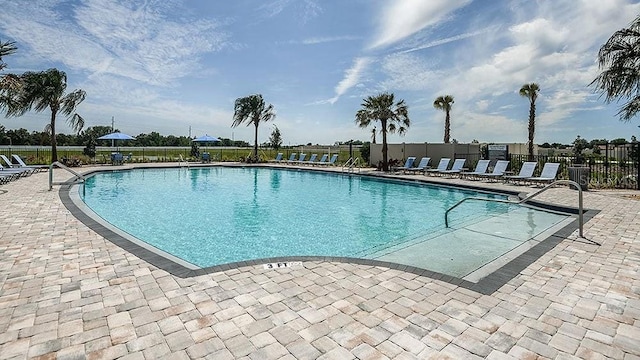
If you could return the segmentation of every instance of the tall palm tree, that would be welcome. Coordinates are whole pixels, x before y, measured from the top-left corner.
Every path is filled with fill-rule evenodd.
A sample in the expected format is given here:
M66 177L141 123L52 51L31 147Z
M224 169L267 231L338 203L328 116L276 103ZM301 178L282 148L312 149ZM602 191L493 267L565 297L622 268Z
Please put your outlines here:
M258 162L258 129L260 122L266 122L275 118L275 115L272 104L266 105L261 94L257 94L239 98L235 100L233 122L231 127L236 127L245 121L248 127L252 123L255 127L255 135L254 142L253 161Z
M627 28L616 31L600 49L598 55L599 68L604 70L589 84L596 87L597 91L604 95L607 103L624 98L630 100L620 108L618 114L621 121L628 121L640 111L640 53L638 49L640 45L640 15Z
M520 96L525 97L529 99L530 105L528 125L528 146L529 160L532 161L533 159L533 151L535 127L535 115L536 109L535 102L537 98L540 89L538 84L534 83L525 84L520 88L519 93Z
M434 108L445 111L446 115L445 118L444 139L444 143L450 143L450 113L454 100L453 96L449 95L440 96L436 98L433 104Z
M382 135L382 150L383 160L382 167L383 171L388 171L387 134L392 134L397 132L401 135L405 134L410 125L410 120L408 116L408 108L403 99L395 103L394 94L383 93L376 96L370 96L363 100L362 107L356 114L355 121L358 126L362 128L366 128L374 121L380 121L380 132Z
M9 106L11 100L8 96L9 89L16 89L20 85L18 76L14 74L2 74L0 77L0 110L3 110ZM14 42L0 42L0 72L7 67L6 62L5 64L2 57L13 54L17 49Z
M13 54L17 49L16 45L15 47L15 42L7 41L9 42L4 42L0 41L0 70L3 70L6 66L5 62L4 64L2 57Z
M70 93L65 93L67 86L67 77L65 72L54 68L41 72L26 72L20 75L21 86L7 91L11 100L7 107L6 117L20 116L32 109L39 113L49 108L51 112L50 123L44 128L50 134L52 149L51 162L57 161L56 133L55 128L57 115L61 113L67 117L67 122L75 132L79 132L84 126L84 119L76 111L77 106L85 99L87 93L83 90L75 90Z

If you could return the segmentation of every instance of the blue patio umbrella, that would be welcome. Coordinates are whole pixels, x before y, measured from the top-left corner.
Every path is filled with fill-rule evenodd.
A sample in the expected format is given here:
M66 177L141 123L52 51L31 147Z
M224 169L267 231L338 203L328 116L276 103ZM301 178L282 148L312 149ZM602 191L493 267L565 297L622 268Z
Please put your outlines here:
M115 132L99 137L98 140L131 140L135 139L131 136L123 133L117 132Z
M117 132L115 132L99 137L98 140L112 140L112 148L114 145L114 141L117 140L134 140L135 138L129 135L123 133Z
M195 138L191 141L196 142L217 142L221 140L219 139L205 134L205 135Z
M204 143L211 142L217 142L221 140L217 138L210 136L207 134L204 135L193 139L192 142L200 142ZM206 151L206 148L205 149Z

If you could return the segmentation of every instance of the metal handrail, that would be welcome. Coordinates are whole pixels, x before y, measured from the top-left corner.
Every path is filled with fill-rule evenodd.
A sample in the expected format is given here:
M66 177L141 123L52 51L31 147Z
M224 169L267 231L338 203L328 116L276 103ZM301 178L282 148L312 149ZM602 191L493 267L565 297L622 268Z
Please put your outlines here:
M349 158L342 167L342 170L343 172L346 167L350 173L351 172L352 172L354 167L359 163L359 157L354 157L356 158Z
M78 181L82 182L83 186L83 197L85 194L85 186L84 186L86 179L83 175L71 169L65 165L55 160L49 167L49 191L51 191L54 185L58 185L68 183L66 182L53 182L53 173L54 165L74 175L74 181Z
M583 234L583 227L584 223L583 214L583 195L581 186L577 182L570 180L556 180L550 184L518 201L514 201L499 199L495 199L476 197L469 197L462 199L451 207L445 212L445 227L449 228L448 217L449 212L468 200L477 200L491 202L499 202L520 205L532 199L552 187L559 184L566 184L574 186L578 191L578 208L579 230L579 237L583 238L592 243L600 246L601 244L592 240L585 238Z

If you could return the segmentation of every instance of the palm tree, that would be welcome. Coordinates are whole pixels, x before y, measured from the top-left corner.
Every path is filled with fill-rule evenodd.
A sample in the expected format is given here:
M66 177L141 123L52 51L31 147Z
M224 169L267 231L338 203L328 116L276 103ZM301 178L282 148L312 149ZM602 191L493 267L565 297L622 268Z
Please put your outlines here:
M519 91L520 96L528 98L530 102L529 118L528 125L528 146L529 160L532 161L533 159L533 151L535 127L535 113L536 109L535 102L537 98L540 89L538 84L534 83L524 84Z
M84 126L84 119L76 111L77 106L85 99L87 93L83 90L75 90L70 93L65 93L67 86L67 78L65 72L54 68L41 72L26 72L19 76L21 85L17 88L7 90L9 100L6 116L20 116L33 108L37 113L49 108L51 112L50 122L44 129L50 134L52 149L51 162L57 161L56 135L55 129L57 113L67 116L67 122L75 132L79 132Z
M4 64L2 57L13 54L17 49L16 45L15 47L15 42L1 42L0 40L0 70L3 70L6 66L5 62Z
M397 131L400 135L404 135L410 125L410 120L408 116L408 108L403 99L394 103L394 94L384 93L374 96L370 96L363 100L362 107L356 114L355 122L360 127L365 128L369 126L372 121L379 121L382 135L382 150L383 160L382 167L383 171L388 171L387 138L387 133L392 134Z
M272 103L265 107L265 103L261 94L254 94L246 97L235 99L234 112L232 127L236 127L246 121L248 126L252 123L255 127L255 132L253 158L253 161L258 162L258 129L260 122L266 122L275 118L275 115Z
M453 96L449 95L443 95L445 96L440 96L434 101L433 105L436 109L445 111L446 115L445 120L444 139L444 143L450 143L450 113L452 105L454 102Z
M0 110L3 110L9 106L11 100L8 96L9 89L17 89L20 85L18 76L14 74L4 74L0 76ZM0 42L0 72L6 67L6 62L5 64L2 57L13 54L17 49L14 42Z
M605 95L605 101L609 103L617 99L625 98L630 100L620 108L618 114L621 121L628 121L640 111L640 53L638 49L640 45L640 16L633 21L630 27L616 31L600 49L598 55L599 68L604 70L589 84L596 87L598 92Z

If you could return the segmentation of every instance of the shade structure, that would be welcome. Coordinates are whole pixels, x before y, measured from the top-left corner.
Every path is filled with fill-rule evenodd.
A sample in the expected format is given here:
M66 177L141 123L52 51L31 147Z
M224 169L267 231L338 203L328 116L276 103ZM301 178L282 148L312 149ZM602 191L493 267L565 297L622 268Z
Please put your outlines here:
M133 140L136 139L129 135L123 133L117 132L115 132L99 137L98 140Z
M205 135L195 138L191 141L196 142L216 142L220 141L218 138L210 136L206 134Z

